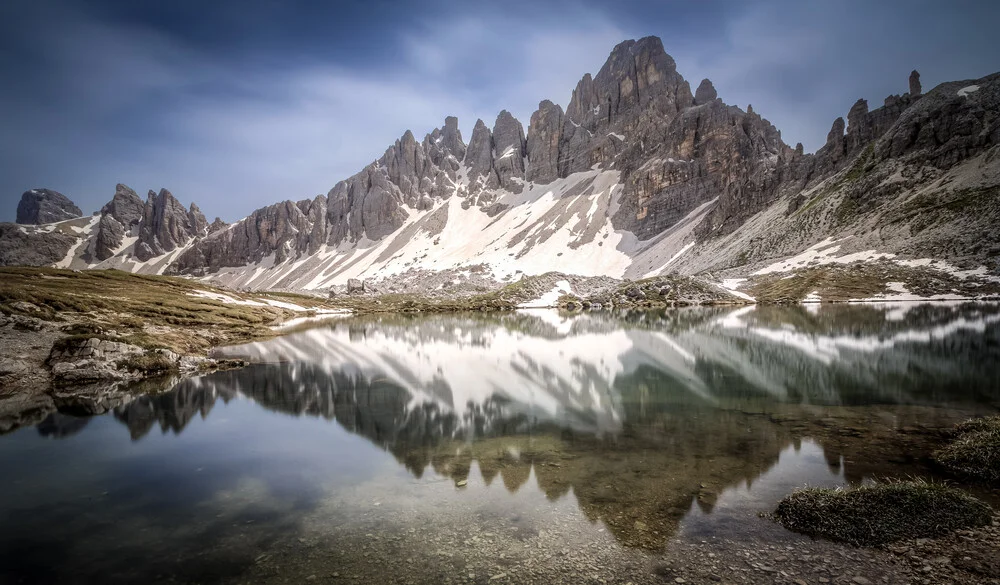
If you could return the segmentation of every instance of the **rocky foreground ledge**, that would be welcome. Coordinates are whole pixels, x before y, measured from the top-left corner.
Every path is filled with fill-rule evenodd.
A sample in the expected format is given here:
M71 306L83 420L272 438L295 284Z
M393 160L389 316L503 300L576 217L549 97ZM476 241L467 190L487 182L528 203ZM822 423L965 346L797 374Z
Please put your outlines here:
M337 314L322 298L285 294L249 294L226 291L181 278L135 275L118 271L76 271L41 268L14 267L0 269L0 433L30 423L34 416L66 405L76 396L99 391L112 394L146 378L182 376L241 364L205 357L212 347L274 337L282 324L316 316Z

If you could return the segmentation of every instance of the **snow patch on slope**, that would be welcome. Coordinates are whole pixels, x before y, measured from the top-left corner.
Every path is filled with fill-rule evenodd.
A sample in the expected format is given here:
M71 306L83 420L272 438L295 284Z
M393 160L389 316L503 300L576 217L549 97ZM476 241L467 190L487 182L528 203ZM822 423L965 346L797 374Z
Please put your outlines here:
M246 306L259 306L257 307L268 306L264 303L251 300L240 299L221 293L217 293L210 291L196 291L188 293L188 296L203 298L214 300L227 304L232 304Z
M882 301L899 302L930 301L956 301L973 300L969 297L958 294L941 294L930 296L923 296L911 293L903 282L889 282L885 284L891 293L885 294L879 294L874 296L861 299L851 299L851 302L878 302Z
M88 237L97 225L100 220L100 216L93 216L84 227L72 226L68 226L74 231L80 234L80 238L68 251L66 256L60 261L55 264L55 268L70 268L79 253L86 249L86 245L89 241ZM54 229L55 224L48 224Z
M694 246L694 242L690 242L685 245L665 262L662 266L651 271L642 277L647 278L658 275L660 273L677 260L682 255Z
M896 254L869 250L841 255L837 255L841 248L841 242L853 236L838 239L828 238L808 248L799 254L767 266L752 273L755 276L792 271L794 270L824 265L841 264L849 264L855 262L866 262L876 260L888 260L905 267L925 267L937 270L963 280L972 277L977 277L1000 282L1000 277L990 275L988 269L984 266L969 270L962 269L945 261L928 258L909 260L899 259Z
M735 296L752 302L756 302L756 299L748 294L740 291L738 289L740 285L749 279L744 278L733 278L729 279L724 279L721 284L716 285Z
M971 86L966 86L962 88L957 91L957 95L963 97L968 97L968 95L979 90L981 86L977 85L969 85Z
M564 280L556 281L554 288L548 292L533 300L519 304L517 308L548 308L557 306L559 297L568 294L574 294L568 281Z
M520 275L562 270L583 276L607 275L621 277L632 262L631 256L639 247L633 234L613 229L611 218L619 207L617 199L620 194L619 172L594 169L557 180L547 185L532 185L519 194L502 191L493 216L476 207L468 207L468 199L452 196L423 211L411 210L402 227L379 241L344 242L337 246L324 246L315 254L268 266L263 264L223 269L205 279L235 288L285 288L315 290L346 284L348 279L375 279L392 276L414 269L437 271L485 265L495 280L508 281Z
M772 264L753 273L753 275L762 275L779 272L786 272L811 266L829 264L847 264L857 261L869 261L884 258L889 259L894 258L895 254L881 253L874 251L866 251L836 256L841 248L840 242L847 238L836 239L832 238L827 238L797 255Z

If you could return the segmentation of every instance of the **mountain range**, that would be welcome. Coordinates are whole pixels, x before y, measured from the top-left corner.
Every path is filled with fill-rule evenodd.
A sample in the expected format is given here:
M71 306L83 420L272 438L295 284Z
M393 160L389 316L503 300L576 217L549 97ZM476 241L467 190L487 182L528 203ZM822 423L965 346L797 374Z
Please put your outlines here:
M473 272L501 283L552 270L577 275L636 279L672 272L722 279L831 262L885 259L993 277L1000 272L1000 75L943 83L924 94L916 70L910 74L906 93L888 96L878 108L859 98L844 118L834 120L825 145L812 154L782 141L781 132L753 109L726 104L706 78L693 91L657 37L618 44L596 75L583 75L565 108L543 99L525 127L507 111L501 111L491 127L478 119L467 144L453 116L419 140L409 130L377 159L321 196L267 206L232 224L209 222L194 203L185 208L168 190L150 191L144 202L131 188L119 183L111 200L96 214L84 218L69 199L54 191L36 188L23 195L16 224L0 224L0 264L50 265L67 268L117 268L135 272L199 277L227 286L254 289L327 290L359 278L377 282L423 271L448 272L461 279Z

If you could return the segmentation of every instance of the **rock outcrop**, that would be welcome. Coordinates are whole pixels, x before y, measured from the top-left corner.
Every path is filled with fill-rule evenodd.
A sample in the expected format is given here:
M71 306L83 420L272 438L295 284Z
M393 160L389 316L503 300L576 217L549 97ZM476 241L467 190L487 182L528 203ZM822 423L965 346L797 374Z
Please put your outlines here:
M700 105L705 104L717 98L718 96L715 88L711 81L707 78L702 80L695 92L695 104Z
M552 182L559 176L559 148L562 136L563 112L561 107L548 100L542 100L537 109L531 116L527 141L527 166L525 179L530 182L545 184Z
M165 189L161 189L159 193L149 192L138 227L138 240L135 247L134 256L141 261L147 261L152 258L170 252L186 243L193 237L206 235L208 222L198 208L192 202L190 209L186 209Z
M33 189L23 193L17 208L16 223L21 224L46 224L81 217L83 212L69 198L58 192L48 189Z
M142 219L145 207L142 201L134 190L122 184L118 184L113 199L103 207L97 233L94 253L97 260L103 261L115 255L120 249L127 235L134 235Z
M194 356L181 356L166 349L147 349L120 341L93 337L89 338L64 338L54 345L46 362L50 367L54 378L58 383L71 384L88 383L98 381L121 381L136 380L154 374L162 374L170 372L190 372L217 365L215 360Z
M921 95L922 91L920 80L920 76L919 71L913 70L909 77L909 95L915 97Z
M0 226L0 265L6 266L17 265L43 266L56 264L64 259L77 240L74 236L56 231L45 233L36 232L32 233L23 231L19 224L3 223Z
M144 354L145 350L137 346L121 342L96 338L70 340L54 347L48 359L54 377L57 381L77 383L99 380L123 380L136 377L119 363Z
M493 139L492 134L482 119L477 119L466 152L464 163L468 170L468 176L471 190L495 189L499 185L499 181L493 169Z
M434 130L418 142L409 130L378 159L353 176L336 184L327 194L296 202L286 201L254 211L245 219L223 228L215 224L207 229L207 236L195 243L176 260L170 271L185 274L202 274L226 267L241 266L272 257L276 263L318 251L324 246L337 246L343 243L382 239L400 228L410 214L404 209L429 210L435 203L459 193L466 195L471 189L459 185L459 173L464 161L470 182L496 189L499 185L499 177L493 169L492 135L484 123L478 126L473 143L466 147L459 132L457 118L447 117L443 127Z
M349 279L347 283L347 294L362 294L366 292L365 282L361 280L357 279Z
M523 188L525 170L526 140L522 124L506 110L502 110L497 118L492 132L493 146L494 152L492 166L497 176L499 188L515 193L520 193Z

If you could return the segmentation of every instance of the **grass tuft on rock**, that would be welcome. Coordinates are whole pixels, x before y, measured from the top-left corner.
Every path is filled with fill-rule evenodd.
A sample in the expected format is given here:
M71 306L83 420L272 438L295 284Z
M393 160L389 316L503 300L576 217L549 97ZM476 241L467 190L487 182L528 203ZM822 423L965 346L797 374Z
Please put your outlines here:
M906 539L939 537L955 530L990 525L992 512L988 505L958 489L940 484L918 481L889 482L848 489L831 489L809 488L796 491L782 500L774 513L774 517L784 526L793 531L859 546L876 546Z
M1000 484L1000 416L969 420L957 426L955 439L945 447L934 454L935 459L947 470L957 475L995 484Z
M118 367L131 371L135 371L146 375L170 372L177 369L176 364L161 353L154 351L148 351L142 354L126 358L118 362Z

